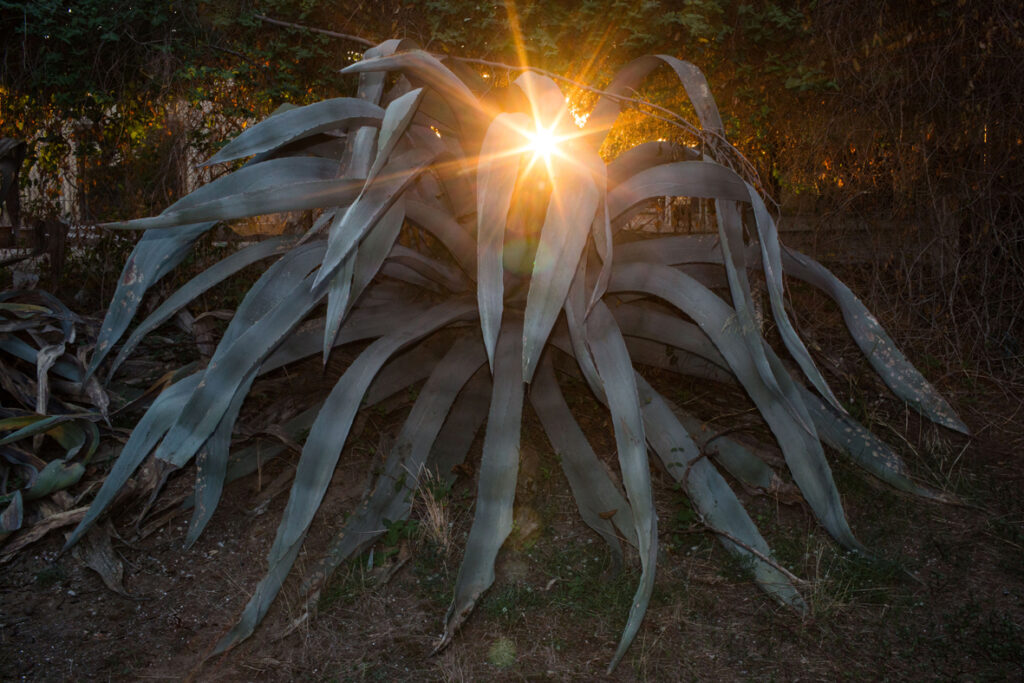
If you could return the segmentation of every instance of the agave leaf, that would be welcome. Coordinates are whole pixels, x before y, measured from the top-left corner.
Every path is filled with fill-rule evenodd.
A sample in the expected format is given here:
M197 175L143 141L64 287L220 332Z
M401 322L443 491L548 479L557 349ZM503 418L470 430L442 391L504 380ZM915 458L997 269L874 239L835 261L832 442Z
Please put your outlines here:
M31 436L48 432L63 424L82 416L70 415L45 416L40 415L25 415L0 420L0 431L5 431L9 429L15 429L15 431L0 439L0 446L9 444Z
M382 277L389 278L411 285L422 290L428 291L438 295L443 295L446 293L442 287L431 279L420 274L419 271L406 265L393 260L389 260L381 267L380 274Z
M236 393L259 363L317 302L306 274L316 266L324 249L323 243L311 243L295 248L270 267L250 290L240 305L213 355L197 390L157 450L156 457L180 466L189 460L215 429Z
M773 313L780 335L789 353L802 369L804 375L835 410L841 413L845 411L821 374L793 326L785 310L784 301L780 243L778 237L776 225L767 210L757 191L748 184L748 190L753 208L762 256L761 263L764 274Z
M642 570L641 577L619 645L609 667L610 672L625 653L635 636L645 613L653 589L657 550L656 516L654 511L645 435L634 371L622 336L609 310L602 302L597 302L587 321L587 338L594 362L603 384L608 406L611 413L623 482L632 509Z
M518 472L523 392L523 380L521 374L521 329L518 320L507 320L502 326L493 363L493 387L479 473L476 509L456 583L454 598L445 619L445 631L435 651L445 646L470 613L482 594L494 583L494 559L512 528L514 497Z
M609 212L613 221L638 203L654 198L668 196L680 196L740 201L749 201L747 187L743 180L731 169L710 161L683 161L653 167L642 171L613 187L608 194Z
M390 252L400 233L405 217L407 202L404 195L398 197L392 206L362 241L354 267L352 301L356 300L373 279Z
M566 151L572 160L555 155L551 160L552 171L550 176L553 188L535 256L527 300L523 335L523 379L530 381L551 329L565 301L575 270L575 266L580 259L604 189L604 164L597 155L586 150L569 147Z
M106 224L106 228L138 230L165 229L203 221L222 221L274 213L320 208L347 204L357 196L362 182L336 178L339 168L337 161L315 157L288 157L250 165L200 188L193 195L206 188L225 189L214 187L240 174L255 174L268 182L265 187L230 193L220 191L214 198L179 209L172 207L158 216Z
M698 161L701 157L700 153L691 148L668 141L651 141L634 146L621 153L613 160L608 163L607 172L609 185L613 186L642 171L657 166L680 161Z
M225 338L219 345L203 376L203 380L186 407L157 450L155 457L180 466L192 456L209 437L220 422L235 396L246 385L246 379L278 344L318 303L319 298L310 287L311 276L296 285L284 299L234 340Z
M407 129L420 104L424 91L420 88L406 93L389 104L385 111L378 139L377 153L373 165L370 170L366 181L368 186L384 167L396 146Z
M306 589L318 590L342 562L373 544L386 529L385 520L392 522L408 519L421 471L449 411L466 382L487 361L480 339L473 337L462 337L454 343L433 371L420 393L389 453L382 473L369 497L349 518L344 527L332 541L325 556L313 569L306 581Z
M373 406L398 393L428 378L433 372L442 355L428 343L418 345L396 357L384 366L368 389L364 402L366 406Z
M342 97L322 101L275 114L244 131L203 165L217 164L273 150L296 140L336 129L379 124L385 112L375 104L362 99Z
M691 375L724 383L735 383L735 377L727 370L728 364L703 332L696 326L655 310L633 305L624 305L611 309L617 322L626 332L642 338L627 338L627 345L634 360L680 374ZM677 418L704 452L709 454L735 477L748 485L771 491L783 484L773 470L745 446L723 435L711 433L701 421L681 410L674 409Z
M52 311L44 306L34 304L18 303L10 303L4 302L0 304L0 311L10 312L21 318L33 317L37 314L52 314Z
M414 50L391 55L361 60L341 70L342 74L400 70L411 79L415 78L436 91L451 105L453 113L465 132L476 124L478 107L477 99L465 84L446 67L432 55L420 50Z
M24 510L23 499L21 491L15 491L10 501L7 506L0 515L0 542L4 541L10 534L21 529L23 522Z
M288 447L279 440L269 443L259 439L254 443L244 448L236 450L230 453L224 479L225 485L257 471L264 465L284 451ZM314 420L319 409L319 404L288 420L280 428L280 432L293 441L297 440L302 433L307 433ZM195 501L195 494L182 501L181 510L193 508Z
M66 451L61 459L68 460L76 456L90 439L95 435L86 456L90 456L95 447L98 436L95 426L87 420L95 419L96 415L82 414L68 414L53 416L46 416L33 414L8 418L0 420L0 431L17 430L0 439L0 445L11 443L39 434L46 434L56 440Z
M178 381L160 394L136 425L122 450L85 515L65 544L62 553L75 544L111 503L134 472L175 421L190 396L203 378L199 372Z
M388 310L355 309L342 325L335 339L335 346L382 336L394 331L400 324L422 310L422 306L408 304L394 307ZM322 351L322 343L324 324L322 320L296 331L279 345L275 350L260 366L259 371L261 375Z
M477 293L482 331L490 365L493 370L495 347L502 319L504 288L503 250L505 230L512 198L519 172L521 154L509 153L522 145L522 131L532 124L526 114L498 114L487 130L479 157L477 173Z
M304 531L291 545L281 550L278 559L270 564L267 575L260 581L242 612L237 623L214 647L213 655L220 654L249 637L262 620L280 589L298 555L305 537Z
M970 432L950 406L932 386L906 358L874 317L850 289L823 266L807 256L788 248L782 248L782 266L785 273L809 283L828 294L839 306L852 336L875 370L894 393L932 421L965 434ZM688 263L721 263L722 256L710 236L686 235L634 242L619 246L616 251L616 258L621 260L662 264L666 265Z
M734 378L718 368L728 367L726 362L698 327L663 313L638 306L618 306L613 312L619 324L633 334L671 346L691 354L676 362L674 357L665 358L664 351L656 354L636 345L636 340L626 340L635 360L683 374L691 374L716 381L733 382ZM912 481L903 460L883 442L844 412L840 413L797 382L796 387L822 440L834 448L847 454L859 465L896 488L936 500L950 500L949 495L930 490ZM771 491L781 484L776 474L745 446L723 436L717 436L707 445L710 436L700 421L676 409L677 416L696 441L734 476L747 484ZM766 345L768 359L777 373L785 370L772 350ZM686 362L697 357L705 359L701 362Z
M734 379L730 372L698 356L665 344L641 338L626 336L626 345L635 364L644 365L669 371L679 374L693 376L724 383L734 383Z
M954 497L919 485L912 480L904 462L887 444L846 413L841 413L806 389L800 387L819 434L825 443L848 456L858 465L895 488L927 498L947 502L955 501Z
M0 349L33 365L37 365L38 351L22 340L13 336L0 337ZM57 360L52 367L55 373L72 382L80 382L82 375L81 370L74 365L65 361Z
M774 491L785 485L781 478L751 449L739 442L708 428L706 424L686 412L673 408L677 418L701 449L710 456L733 476L748 486ZM627 347L635 363L643 364L677 373L728 384L736 384L735 378L726 370L706 359L680 349L644 339L626 337Z
M352 250L342 261L340 266L328 285L327 304L327 312L325 321L322 355L325 366L349 304L352 291L352 280L358 251Z
M428 461L430 465L443 480L451 484L455 479L454 468L463 462L480 428L487 416L491 391L491 378L489 368L480 368L468 382L454 404L442 429L434 443Z
M610 215L606 198L602 197L601 205L592 225L591 232L597 252L602 262L601 268L594 288L591 295L587 310L591 310L598 300L602 298L606 292L608 283L610 279L613 262L613 236Z
M196 459L195 506L184 544L186 549L192 546L202 532L217 506L226 480L232 433L243 403L257 373L253 371L244 380L232 399L222 419L200 451Z
M124 266L111 304L108 308L86 377L90 377L129 325L147 289L180 263L196 240L214 225L214 221L180 226L174 230L154 230L145 232ZM330 178L337 172L337 164L322 159L302 158L289 158L258 162L259 156L237 171L198 188L169 207L161 215L188 210L224 197L279 190L284 182L307 176ZM349 200L355 196L355 185L353 191L344 195ZM329 184L337 181L325 180Z
M69 463L58 459L50 462L40 473L34 484L25 493L23 498L27 501L35 500L73 485L79 481L85 472L85 465L80 462L73 462Z
M265 614L280 588L298 553L298 549L330 483L331 476L365 392L383 364L399 350L445 325L472 312L474 308L470 302L456 299L446 302L425 311L409 320L393 333L374 342L350 365L322 406L306 440L286 507L268 558L269 572L260 582L237 624L216 646L215 652L222 652L248 637Z
M569 116L565 98L558 86L551 78L529 71L525 71L514 81L514 85L520 89L529 103L533 119L538 125L548 129L566 126L566 120Z
M55 439L66 451L62 459L68 460L76 456L81 450L89 439L92 430L88 433L83 424L91 426L94 430L96 425L85 420L74 420L62 424L48 431L48 435Z
M328 248L321 267L314 281L314 288L333 277L342 262L371 229L379 222L401 194L432 161L432 156L420 150L411 150L400 155L389 162L378 181L368 186L345 212L337 217L329 229Z
M584 521L600 535L609 546L618 566L623 565L623 553L616 529L620 530L632 545L637 546L636 531L630 505L609 476L605 466L597 457L566 403L556 379L549 355L542 360L530 389L530 401L561 464Z
M356 130L350 133L346 141L346 148L342 158L342 165L345 170L346 177L357 178L365 178L371 166L377 132L376 127L368 126ZM387 74L383 72L364 72L359 75L357 94L358 99L378 105L381 103ZM392 55L400 46L413 47L411 41L399 40L388 40L365 51L363 55L363 60Z
M875 318L849 288L823 266L807 256L785 248L782 255L784 271L808 282L828 294L839 306L851 335L872 366L886 384L896 395L933 422L964 434L969 434L969 430L949 404L905 357Z
M450 214L439 207L418 200L406 199L407 218L413 223L422 228L438 239L448 250L465 273L471 277L475 277L477 272L476 261L476 245L472 237Z
M643 405L644 419L649 428L647 434L653 448L674 478L682 484L695 507L714 528L726 531L766 557L771 557L771 551L733 491L707 459L699 457L699 450L673 412L673 407L639 375L636 380ZM756 581L764 590L784 603L805 611L807 607L799 594L787 578L773 566L745 548L723 537L722 542L731 552L750 561Z
M389 261L403 265L417 272L451 292L461 293L470 290L470 283L461 271L447 264L425 255L415 250L396 244L389 255Z
M697 263L705 263L722 264L722 256L718 244L718 235L701 234L699 235L675 235L647 240L639 240L616 246L616 259L622 262L631 262L650 263L660 265L673 265Z
M792 406L776 380L767 358L755 317L744 252L742 217L739 205L735 202L715 201L719 234L719 246L721 250L736 318L734 327L745 344L764 385L780 399L798 422L807 426L804 414L797 406Z
M704 128L719 138L723 131L722 121L706 80L700 70L692 64L667 55L647 55L634 60L618 71L606 90L609 94L617 96L630 96L636 91L642 82L652 71L663 63L672 68L681 82ZM607 132L614 124L621 110L621 104L616 98L605 95L601 98L595 106L584 129L589 134L593 135L597 138L593 145L595 149L599 147Z
M238 307L218 345L221 354L254 324L290 297L293 290L319 265L326 248L326 243L322 240L296 246L271 265L248 291Z
M571 344L571 354L575 357L584 378L593 392L603 402L607 402L602 383L586 342L587 338L585 327L587 301L586 300L586 259L580 259L567 296L565 302L564 311Z
M673 406L673 411L680 422L703 452L707 453L731 475L748 486L759 488L769 492L777 490L785 484L771 467L766 464L755 452L739 442L713 430L708 429L705 424L691 415Z
M700 328L679 318L645 306L628 305L609 306L613 315L625 334L650 340L671 346L701 357L725 369L729 367L725 360Z
M152 313L138 325L120 349L111 366L108 377L113 376L116 370L147 334L167 320L179 310L201 294L248 266L260 260L281 254L293 246L288 239L279 237L260 242L235 252L193 278L169 297Z
M788 404L783 405L776 394L762 383L746 345L734 334L735 312L723 301L690 277L669 267L630 263L618 264L609 287L610 291L628 291L648 293L667 301L694 319L715 345L756 405L778 441L794 479L819 520L834 538L848 547L863 549L850 530L828 465L809 416L791 379L784 373L775 376L779 386L785 394ZM802 411L801 422L797 422L792 411Z
M147 289L180 263L198 238L215 224L211 222L180 227L176 230L146 232L135 246L123 269L110 305L107 310L85 378L90 378L128 327Z

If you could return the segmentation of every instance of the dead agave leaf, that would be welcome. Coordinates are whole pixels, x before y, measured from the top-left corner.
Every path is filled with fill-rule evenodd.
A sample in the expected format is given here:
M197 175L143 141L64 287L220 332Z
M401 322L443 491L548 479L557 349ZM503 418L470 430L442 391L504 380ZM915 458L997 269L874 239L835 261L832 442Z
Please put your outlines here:
M125 596L129 595L123 585L124 571L123 564L114 551L112 546L111 537L116 534L108 520L105 524L94 526L73 548L72 555L99 574L103 582L111 591Z
M84 516L89 506L85 506L51 515L34 525L23 529L15 535L11 539L4 547L0 557L0 564L5 564L14 558L21 549L40 539L52 530L66 526L77 524Z

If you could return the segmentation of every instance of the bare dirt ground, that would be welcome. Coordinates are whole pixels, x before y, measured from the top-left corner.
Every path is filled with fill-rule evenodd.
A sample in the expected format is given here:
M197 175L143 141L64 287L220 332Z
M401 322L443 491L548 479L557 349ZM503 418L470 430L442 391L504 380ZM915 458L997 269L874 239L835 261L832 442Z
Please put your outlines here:
M656 590L639 636L612 675L604 674L625 621L638 573L634 567L614 575L609 552L580 520L558 463L532 415L526 420L515 537L501 553L497 581L449 649L431 656L449 601L473 508L474 481L470 470L438 501L443 515L437 523L420 504L411 524L395 526L373 552L341 567L319 601L317 618L292 624L300 612L295 582L290 583L254 636L227 655L207 658L217 639L230 628L260 577L286 495L276 496L265 509L252 510L261 491L292 463L286 459L230 486L211 524L193 548L181 550L188 513L179 514L138 541L133 508L114 514L114 551L125 563L124 596L107 589L98 574L71 555L57 556L63 537L54 532L0 569L0 680L296 680L357 681L490 680L1024 680L1024 439L1020 385L972 369L922 363L911 348L909 354L957 407L974 435L970 440L926 425L894 400L865 369L854 347L825 310L810 336L823 346L831 381L859 418L900 451L923 482L961 496L965 506L937 504L900 495L835 457L835 473L854 531L877 556L871 561L849 555L830 542L800 500L743 493L746 504L783 563L809 582L802 589L811 609L805 618L770 601L702 528L669 477L655 470L660 549ZM297 567L300 572L315 561L363 492L380 432L395 418L383 417L349 447ZM663 389L708 419L745 405L732 389L654 377ZM579 415L601 456L612 458L615 445L600 413ZM192 479L188 471L170 481L166 497L187 491ZM765 440L763 428L747 425L748 433Z

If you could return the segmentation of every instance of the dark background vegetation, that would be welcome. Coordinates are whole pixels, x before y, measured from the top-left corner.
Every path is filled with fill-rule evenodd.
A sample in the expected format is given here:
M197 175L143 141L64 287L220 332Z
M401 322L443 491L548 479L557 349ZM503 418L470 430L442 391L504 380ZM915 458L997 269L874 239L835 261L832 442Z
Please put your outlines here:
M896 289L885 288L944 330L936 350L1008 369L1024 354L1024 252L1024 106L1024 26L1010 4L965 0L914 0L907 2L741 2L726 0L538 2L503 3L485 0L385 0L381 2L326 2L310 0L202 2L150 1L124 6L99 0L16 2L0 0L0 134L31 141L27 166L37 165L47 186L31 210L37 215L55 212L62 162L72 135L77 139L81 213L86 222L156 213L182 191L181 146L186 139L202 148L233 134L244 118L260 117L284 101L305 102L348 92L354 82L335 73L365 49L357 43L262 22L258 14L375 40L404 36L437 53L517 63L517 30L527 62L596 86L604 85L619 66L642 54L665 53L691 60L705 71L725 117L731 139L752 161L785 214L813 215L815 226L885 225L890 249L877 255L870 277L895 277ZM667 79L640 94L660 104L686 107ZM675 134L638 119L618 138ZM185 124L175 114L183 104L207 103L202 121ZM920 248L911 255L890 247L907 239ZM574 94L585 110L588 96Z

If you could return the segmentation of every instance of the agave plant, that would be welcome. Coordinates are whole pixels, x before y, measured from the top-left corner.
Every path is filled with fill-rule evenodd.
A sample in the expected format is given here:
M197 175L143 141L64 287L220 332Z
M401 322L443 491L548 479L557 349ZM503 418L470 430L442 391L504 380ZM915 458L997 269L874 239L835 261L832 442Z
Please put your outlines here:
M743 386L776 438L794 482L825 529L846 548L861 549L847 522L821 442L828 443L897 489L942 498L912 480L901 458L848 414L829 388L786 314L783 274L808 282L834 299L868 361L897 396L939 425L965 433L967 429L848 288L817 262L780 244L772 217L729 144L706 80L694 65L669 56L646 57L629 64L599 96L583 127L575 125L556 81L526 68L501 97L481 97L473 73L457 62L446 63L404 41L387 41L341 72L359 75L358 95L279 110L226 145L207 163L236 167L154 216L110 226L146 230L126 265L89 368L95 372L125 332L146 290L178 264L198 238L218 222L286 211L313 210L316 219L302 236L283 236L246 246L185 284L136 327L106 371L112 374L141 338L201 293L255 261L273 260L242 300L208 365L165 389L140 421L69 545L93 523L148 454L179 468L195 459L195 497L186 545L194 543L212 516L226 481L254 468L247 452L229 453L232 431L255 378L290 363L359 340L373 340L351 362L327 397L289 423L295 431L308 428L288 501L267 561L268 569L236 625L215 647L222 652L251 635L281 588L325 495L358 410L425 379L371 493L346 523L304 585L313 594L341 561L369 547L391 521L407 518L418 479L427 466L450 478L481 424L486 423L473 519L440 646L448 642L494 579L495 558L512 527L523 405L528 397L557 453L583 519L623 558L625 545L638 553L642 573L612 667L622 657L640 626L654 584L657 537L648 451L661 460L724 546L747 563L759 586L786 605L806 609L790 573L780 566L721 471L751 486L774 487L780 475L739 442L702 433L700 422L673 405L634 370L637 363ZM676 73L700 120L694 147L662 142L643 143L606 163L597 153L632 91L658 66ZM624 228L639 209L665 195L712 200L718 235L663 235L644 240ZM581 374L614 427L619 475L604 469L565 401L554 367ZM791 371L758 331L750 282L753 273L762 272L779 337L798 371ZM443 336L444 351L428 341Z

